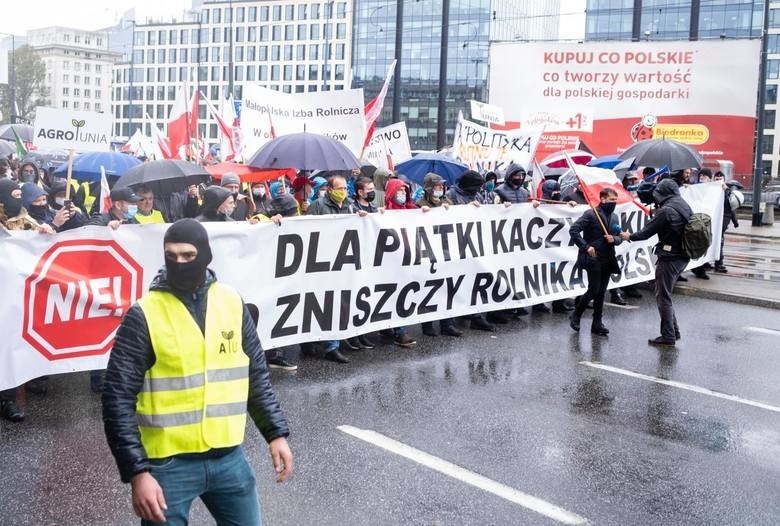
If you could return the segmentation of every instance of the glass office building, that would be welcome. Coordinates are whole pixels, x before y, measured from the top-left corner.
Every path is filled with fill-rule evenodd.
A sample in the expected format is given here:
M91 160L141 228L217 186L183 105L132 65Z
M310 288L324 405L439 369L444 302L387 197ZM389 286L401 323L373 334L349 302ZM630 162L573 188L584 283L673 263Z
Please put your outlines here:
M468 99L486 100L489 41L519 39L527 40L557 39L560 6L558 1L518 0L451 0L449 12L446 105L446 131L445 144L451 144L458 112L462 110L468 116ZM438 99L442 21L442 0L403 1L400 119L406 121L412 148L418 150L433 150L437 145ZM395 55L397 2L382 0L354 0L353 60L353 87L364 89L366 101L372 99L380 90L388 68ZM379 125L392 123L393 89L391 85Z
M732 0L728 1L708 0L587 0L585 40L683 40L749 38L761 38L764 4L763 0ZM776 119L778 83L780 83L780 4L770 4L767 71L762 154L764 173L777 177L780 166L780 142L775 137L780 134L780 119ZM728 74L724 71L724 82Z

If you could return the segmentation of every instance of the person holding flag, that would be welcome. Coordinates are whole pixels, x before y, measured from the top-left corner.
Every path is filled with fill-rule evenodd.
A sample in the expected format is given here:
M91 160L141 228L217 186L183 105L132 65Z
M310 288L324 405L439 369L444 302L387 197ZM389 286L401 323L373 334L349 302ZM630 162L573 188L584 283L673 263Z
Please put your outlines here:
M609 330L604 326L602 316L605 295L611 275L621 271L616 257L615 246L622 242L619 218L614 212L618 198L617 192L611 187L604 187L599 194L600 203L583 214L571 227L569 231L572 240L579 248L577 266L585 270L588 276L588 288L585 294L579 298L570 317L570 325L573 330L579 331L581 317L590 301L593 300L593 315L591 333L603 336L609 335Z

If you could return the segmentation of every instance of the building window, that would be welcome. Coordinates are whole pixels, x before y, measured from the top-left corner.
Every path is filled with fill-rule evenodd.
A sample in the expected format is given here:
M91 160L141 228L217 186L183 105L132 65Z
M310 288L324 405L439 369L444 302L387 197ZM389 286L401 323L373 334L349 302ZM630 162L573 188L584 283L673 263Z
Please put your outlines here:
M69 70L70 68L70 61L66 60L64 61L63 62L63 69L65 70Z
M62 94L66 96L68 96L70 93L70 88L66 87L63 87L62 90Z
M764 110L764 121L763 123L764 129L775 129L775 124L776 110Z
M80 84L81 82L81 77L78 75L74 75L74 84Z
M268 47L266 46L259 46L258 59L258 60L263 61L267 61L268 59Z
M282 12L282 6L280 5L277 5L273 6L273 21L279 21L281 20Z
M780 73L780 60L775 59L767 60L767 73L766 75L768 79L777 79Z
M260 29L260 36L259 41L262 42L267 42L269 39L269 31L268 26L261 26Z
M296 76L295 80L297 81L301 81L306 80L305 75L306 75L305 66L303 65L297 65L296 68Z
M240 7L236 8L236 20L234 21L241 23L245 21L245 8L243 7Z
M335 80L344 80L344 65L342 64L336 64L335 67Z
M63 77L63 82L68 83L70 82L70 76L68 74L64 74Z
M311 27L310 36L310 40L319 40L320 38L320 26L317 24L312 24Z
M80 109L80 102L78 101L74 101L73 104L73 109L77 109L76 110Z
M95 98L102 98L102 91L100 90L95 90Z
M346 2L339 2L337 5L337 18L342 19L346 18L347 4Z
M248 12L248 21L251 22L256 22L257 18L257 7L249 7Z
M189 44L189 31L185 29L182 29L179 36L180 44L184 45Z
M316 65L310 65L309 68L309 80L318 80L318 66Z
M96 77L95 80L95 86L101 86L101 79L98 77Z
M293 46L291 45L285 45L284 48L284 60L289 61L293 60Z
M271 80L274 81L278 81L280 76L280 67L277 65L275 65L271 67Z
M69 105L69 102L67 100L63 100L61 104L62 108L67 109L68 109Z
M221 10L218 8L212 10L213 18L213 23L218 24L221 22Z
M274 25L272 29L272 37L273 41L280 41L281 39L281 26L277 25Z
M258 67L258 80L262 81L266 81L267 80L268 72L268 67L264 65L262 65Z
M315 44L314 45L310 44L309 47L309 60L318 60L318 52L319 46Z
M236 28L235 37L235 41L238 42L242 42L244 41L245 29L244 27L238 27Z
M315 20L320 18L320 4L318 3L314 3L311 7L311 19Z
M275 61L279 61L280 59L280 46L277 45L273 45L271 49L271 60Z
M91 107L90 102L84 102L84 110L90 110Z
M216 28L216 27L212 29L212 43L220 43L221 41L221 35L222 33L220 29L221 28Z
M774 84L766 86L765 102L767 104L777 104L777 99L778 85Z
M255 81L256 79L256 71L254 66L247 66L246 69L246 80L249 81Z
M770 135L764 134L762 141L762 154L772 155L773 151L774 141L774 135Z
M157 45L156 38L157 35L155 31L148 31L147 36L147 45Z
M298 4L297 8L298 12L297 19L300 20L306 20L307 18L307 4Z
M286 40L294 40L295 38L295 29L294 25L290 24L288 24L284 26L285 41Z
M346 37L346 24L344 23L340 23L336 24L336 38L339 39L345 39Z
M345 45L343 44L336 44L336 57L334 57L338 60L344 60L345 56Z
M101 103L97 102L96 102L94 106L95 111L100 112L102 111L102 107Z
M220 60L220 48L216 47L212 47L211 50L211 62L219 62Z
M256 27L249 27L247 31L247 41L250 42L256 42L257 40L257 34Z
M261 6L260 9L260 20L263 21L269 21L269 6Z
M296 46L296 59L299 60L305 60L306 54L306 45L304 44L300 44Z
M91 90L89 89L85 89L84 92L84 97L87 98L91 98Z

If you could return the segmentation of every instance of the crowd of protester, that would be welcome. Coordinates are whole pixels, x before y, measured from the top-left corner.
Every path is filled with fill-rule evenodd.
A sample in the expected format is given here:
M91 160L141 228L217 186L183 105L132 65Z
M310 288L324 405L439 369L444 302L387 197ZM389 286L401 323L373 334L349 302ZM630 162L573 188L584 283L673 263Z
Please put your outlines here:
M100 214L99 185L74 183L66 200L66 180L53 178L52 170L44 170L33 162L10 162L0 158L0 225L6 230L36 230L49 235L89 225L106 226L115 230L129 224L170 223L182 218L194 218L202 222L246 221L252 223L271 221L278 224L286 218L303 215L359 214L363 216L391 210L421 210L425 212L437 207L498 205L511 206L526 203L533 207L571 205L585 202L580 191L562 198L558 177L551 177L541 182L540 199L529 191L529 175L524 167L513 162L500 173L466 170L451 187L436 173L426 175L421 185L411 183L402 175L380 168L366 174L357 168L351 172L299 172L293 180L243 183L235 173L227 173L209 185L194 185L179 193L158 196L151 186L112 189L110 193L111 208ZM601 311L609 274L615 271L614 248L601 259L597 269L586 268L589 251L588 233L602 237L592 216L589 220L583 216L583 223L572 229L571 235L580 249L581 266L588 271L591 286L579 300L557 300L549 307L541 302L530 309L518 308L475 314L457 319L444 317L436 324L429 322L421 324L424 337L459 337L467 330L494 331L497 324L507 324L529 314L568 313L573 328L579 331L579 319L590 305L594 309L592 331L605 336L609 332L602 322ZM295 371L300 353L340 363L349 363L348 352L374 348L381 344L412 348L417 342L404 326L376 334L265 350L269 367ZM669 179L679 186L712 180L723 182L724 196L723 232L731 224L738 226L732 193L733 183L726 184L724 174L703 168L697 172L683 170L659 177ZM656 173L654 167L626 173L622 184L640 199L644 180L651 180ZM0 415L8 420L19 421L25 416L14 402L14 390L0 392ZM611 291L610 301L624 306L630 298L642 297L636 286ZM700 279L709 279L706 271L727 272L721 255L720 260L694 270L693 275ZM96 393L102 389L102 371L91 374L91 387ZM28 389L46 390L46 378L26 384ZM614 207L610 196L602 197L607 220ZM623 240L616 234L608 244L615 245Z

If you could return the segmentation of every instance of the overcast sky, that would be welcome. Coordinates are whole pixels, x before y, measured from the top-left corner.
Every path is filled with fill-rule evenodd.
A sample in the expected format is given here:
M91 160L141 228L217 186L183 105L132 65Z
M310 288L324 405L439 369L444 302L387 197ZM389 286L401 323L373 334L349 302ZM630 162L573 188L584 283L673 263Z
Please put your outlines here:
M167 20L174 18L181 20L183 11L191 6L191 0L132 0L128 1L110 0L106 1L92 0L1 0L3 9L0 18L0 32L18 35L25 35L27 30L56 25L87 30L93 30L107 27L116 23L125 11L134 7L136 22L143 23L148 17ZM561 39L581 39L583 35L585 0L561 0Z

